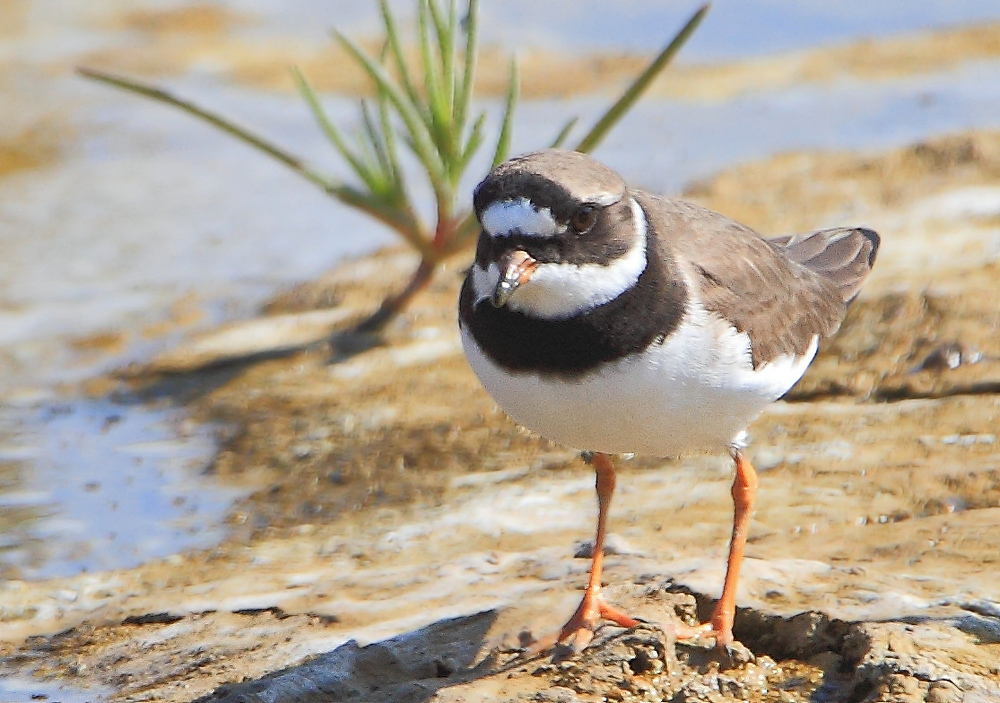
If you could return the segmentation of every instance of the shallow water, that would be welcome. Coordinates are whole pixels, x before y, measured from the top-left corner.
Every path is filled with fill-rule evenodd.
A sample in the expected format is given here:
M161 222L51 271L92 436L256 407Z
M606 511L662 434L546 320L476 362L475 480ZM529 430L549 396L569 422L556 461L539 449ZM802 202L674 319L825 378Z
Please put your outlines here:
M173 553L179 544L208 547L225 533L217 518L231 501L244 492L205 481L202 475L213 455L214 443L211 429L186 421L178 409L116 404L109 401L64 400L27 405L0 407L0 466L4 466L0 508L6 516L0 553L0 576L34 579L134 566L148 559Z
M177 411L89 400L52 390L56 382L73 382L151 353L223 320L245 317L273 290L320 273L345 256L368 251L392 240L382 229L337 205L292 174L184 116L68 75L68 66L89 51L136 42L134 33L116 29L117 4L14 3L0 58L7 66L0 115L9 130L38 124L56 145L52 162L0 178L0 391L7 400L0 408L0 547L0 571L32 578L125 566L220 538L219 520L233 495L200 474L214 452L210 433L187 426ZM667 192L732 163L798 148L881 148L956 129L1000 125L1000 63L968 63L955 70L879 83L854 80L768 92L712 103L648 99L611 135L598 153L636 183ZM721 1L682 56L687 61L717 60L999 17L995 2L911 3L896 9L874 3L847 13L834 3ZM658 2L591 3L587 14L568 10L566 2L524 3L519 1L484 6L484 41L579 50L654 49L693 10L694 4L660 9ZM333 164L331 153L296 97L219 84L209 66L198 66L168 81L186 95L236 117L322 164ZM290 37L323 42L332 17L349 32L375 31L374 17L351 2L331 7L302 0L282 4L245 0L229 8L258 17L224 30L263 40ZM544 144L567 115L597 116L605 97L522 104L515 132L514 151ZM355 114L348 101L330 100L335 117ZM477 161L466 184L470 189L486 165ZM530 9L533 30L519 20Z
M724 168L778 153L799 150L877 150L900 146L931 136L974 128L1000 127L1000 62L974 62L951 71L884 82L845 79L835 83L764 92L711 103L651 99L639 103L599 148L597 155L618 169L632 182L659 192L676 192L693 180L706 177ZM527 149L549 134L532 129L531 125L546 122L549 115L586 115L595 120L603 104L588 97L567 102L523 104L514 143ZM661 144L657 149L642 149L641 144Z
M1000 11L992 0L957 0L945 3L928 0L916 0L905 4L875 3L845 5L834 0L714 0L706 21L684 49L680 61L707 61L760 55L846 41L862 37L883 38L889 35L999 18ZM573 0L508 0L481 4L483 39L519 47L555 47L560 49L588 51L606 49L651 51L661 47L665 39L703 3L697 1L664 3L645 0L595 0L586 4L586 12ZM306 0L294 0L277 5L266 0L243 0L229 4L262 16L268 26L302 36L323 36L330 26L342 27L351 31L376 32L380 25L366 5L347 2L319 4ZM404 0L389 3L403 18L412 4Z
M110 697L111 691L106 689L92 688L80 689L55 681L40 681L34 677L6 677L0 680L0 700L7 701L50 701L54 703L91 703L98 700L106 700Z

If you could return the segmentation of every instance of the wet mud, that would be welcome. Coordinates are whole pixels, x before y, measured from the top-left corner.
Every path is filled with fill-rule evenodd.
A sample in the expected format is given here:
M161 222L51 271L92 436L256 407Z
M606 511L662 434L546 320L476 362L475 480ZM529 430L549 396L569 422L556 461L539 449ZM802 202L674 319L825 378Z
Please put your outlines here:
M268 358L205 365L205 346L191 345L187 374L184 348L96 385L103 392L173 398L223 429L223 448L208 471L220 484L258 487L229 514L230 537L216 547L155 560L140 567L45 581L0 583L0 651L5 671L114 692L114 700L515 701L988 701L1000 698L1000 441L1000 189L1000 133L980 132L940 138L879 154L794 154L746 165L692 187L687 195L773 234L850 221L878 228L885 244L871 281L799 386L752 425L749 454L762 475L740 596L735 632L743 647L731 658L706 643L675 643L670 624L705 618L721 586L731 514L728 462L715 457L624 461L611 515L606 577L610 601L650 622L630 631L604 626L593 645L580 655L528 657L518 645L553 632L572 611L589 567L579 543L590 537L595 513L592 475L574 453L514 426L486 396L463 360L453 309L466 260L452 261L380 341L345 338ZM323 278L274 297L260 320L335 310L342 326L370 311L416 262L406 251L390 250L345 264Z

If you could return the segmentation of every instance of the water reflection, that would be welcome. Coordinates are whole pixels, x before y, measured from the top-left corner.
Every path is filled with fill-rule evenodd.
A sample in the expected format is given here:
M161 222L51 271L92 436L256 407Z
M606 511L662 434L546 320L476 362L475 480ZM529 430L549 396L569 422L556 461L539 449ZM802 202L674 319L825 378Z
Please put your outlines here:
M147 559L213 543L224 533L218 518L239 491L212 484L201 477L215 450L211 430L185 421L181 412L173 408L115 404L106 400L70 400L25 407L0 406L0 576L32 579L75 574L79 572L134 566Z
M44 681L28 677L19 676L0 679L0 700L14 703L34 701L50 701L54 703L92 703L109 699L111 692L107 690L90 687L83 689L75 689L57 681Z

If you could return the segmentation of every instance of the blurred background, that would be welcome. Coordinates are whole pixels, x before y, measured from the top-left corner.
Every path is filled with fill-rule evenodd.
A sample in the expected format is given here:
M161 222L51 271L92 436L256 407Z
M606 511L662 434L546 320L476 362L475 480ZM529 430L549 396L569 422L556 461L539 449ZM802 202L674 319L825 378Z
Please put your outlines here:
M0 0L0 577L31 579L122 567L222 539L222 515L240 491L202 476L216 449L212 433L167 404L115 404L95 377L148 356L221 322L249 317L275 291L319 275L344 259L395 242L388 230L331 200L272 161L181 113L80 78L73 69L83 64L155 82L247 125L335 174L344 172L295 90L286 68L297 64L317 84L335 120L356 124L355 100L365 86L360 76L345 70L327 31L335 26L354 38L376 37L380 26L374 3L300 0L138 1ZM729 166L792 150L882 149L953 131L1000 126L1000 6L993 0L846 3L822 0L719 0L668 72L595 153L634 183L668 193ZM496 126L508 50L521 57L524 98L515 121L513 152L542 147L569 115L579 114L585 126L698 7L691 2L486 0L482 7L481 99ZM468 170L469 191L488 165L481 159ZM401 18L412 17L412 2L391 2Z

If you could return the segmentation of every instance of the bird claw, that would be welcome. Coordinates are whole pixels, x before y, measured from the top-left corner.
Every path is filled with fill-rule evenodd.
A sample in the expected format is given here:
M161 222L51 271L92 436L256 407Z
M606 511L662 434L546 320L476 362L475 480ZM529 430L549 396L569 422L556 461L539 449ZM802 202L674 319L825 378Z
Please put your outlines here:
M608 604L598 593L587 591L575 613L563 627L557 640L563 641L571 637L578 641L582 636L581 631L588 631L591 635L583 645L585 647L592 638L597 622L601 620L607 620L625 628L632 628L640 622L632 617Z
M706 622L698 625L690 625L681 623L672 625L671 629L676 640L699 640L706 638L718 639L718 632L710 622Z
M569 635L560 639L554 648L553 660L557 662L579 654L593 641L596 632L588 626L583 626L570 633Z
M711 639L715 640L716 646L720 649L730 646L734 641L731 629L721 629L710 621L695 626L684 624L674 624L673 629L674 636L678 640L694 640Z
M548 650L558 648L561 658L580 653L593 641L598 622L602 620L607 620L621 627L630 628L638 625L640 621L611 606L597 593L587 591L577 609L557 635L551 635L535 641L525 648L525 654L536 655Z
M674 635L677 640L700 640L704 638L715 640L715 648L721 655L725 657L729 666L733 667L755 660L754 655L746 646L734 639L731 627L725 627L721 628L710 621L696 626L682 624L674 626Z
M717 645L720 652L724 654L728 661L729 668L736 667L750 662L755 661L755 657L749 648L737 641L724 645Z

